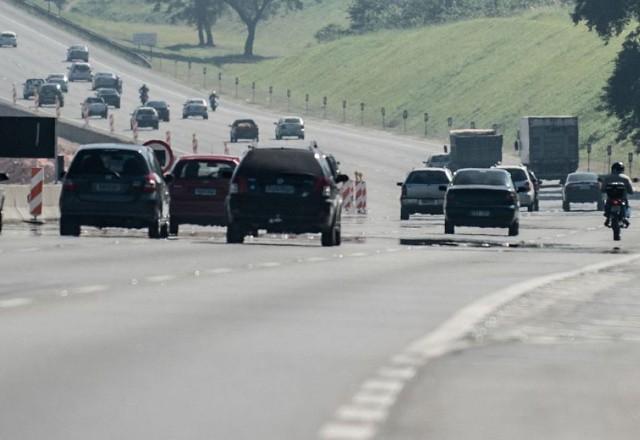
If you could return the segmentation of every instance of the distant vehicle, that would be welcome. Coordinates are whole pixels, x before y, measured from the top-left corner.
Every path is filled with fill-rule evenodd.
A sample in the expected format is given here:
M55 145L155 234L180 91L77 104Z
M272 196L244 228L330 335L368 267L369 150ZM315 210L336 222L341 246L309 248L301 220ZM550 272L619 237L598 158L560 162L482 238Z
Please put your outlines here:
M76 81L92 81L92 71L91 66L87 63L78 62L74 62L69 68L69 81L73 82Z
M461 129L461 130L450 130L450 158L448 166L453 171L463 168L488 168L502 162L502 151L503 139L502 135L497 134L495 130L491 129Z
M206 101L203 99L197 98L188 99L183 105L182 116L183 120L184 119L194 116L199 116L204 119L208 119L208 107Z
M304 122L302 118L298 117L287 117L281 118L278 122L274 123L276 125L275 134L276 140L280 140L286 137L292 137L300 139L305 139L305 133Z
M169 105L165 101L161 101L155 100L157 101L148 101L146 104L147 107L151 107L155 109L158 114L160 119L165 122L170 122L170 114Z
M178 234L180 224L213 225L225 226L227 222L225 207L225 200L229 192L229 184L231 175L239 163L239 158L230 156L198 155L182 156L174 166L171 173L172 179L170 186L171 201L170 232L173 236Z
M411 171L404 182L398 182L398 186L402 187L401 200L401 211L400 216L401 220L409 220L411 214L442 214L446 190L451 182L452 178L451 172L445 168L422 168Z
M599 211L604 210L604 201L599 177L596 173L586 172L576 172L568 175L562 190L562 206L564 211L571 211L571 203L596 203Z
M578 118L571 116L542 116L538 117L523 117L520 122L520 128L515 146L519 153L521 162L534 171L538 178L550 180L560 180L563 184L567 175L576 171L579 164L579 135Z
M518 192L519 202L521 207L526 207L529 212L539 211L539 205L538 192L533 181L531 179L526 167L522 166L499 166L495 168L506 170L510 174L515 187Z
M2 31L0 34L0 47L5 47L7 46L16 48L17 46L17 36L15 32L9 31Z
M448 168L449 164L450 158L449 154L435 154L430 156L428 160L424 162L427 167L434 168Z
M96 91L96 96L104 100L107 105L112 106L116 108L121 108L121 96L116 89L112 88L101 88Z
M35 96L38 92L40 88L45 82L45 80L41 78L31 78L27 79L23 85L23 97L25 100Z
M55 83L60 85L62 92L67 93L68 91L68 78L66 74L62 73L60 74L51 74L46 78L46 82L49 83Z
M68 171L64 176L60 199L60 235L80 236L81 225L100 227L147 228L150 239L168 237L170 197L168 188L153 150L149 147L119 144L94 144L80 147L74 157Z
M235 144L239 139L247 140L252 140L259 141L259 129L257 125L253 120L249 119L242 119L234 121L232 125L230 125L231 130L230 133L230 141Z
M89 50L87 46L81 45L75 45L67 48L66 62L80 61L89 62Z
M136 122L138 128L149 127L155 129L159 129L159 119L158 114L154 108L148 107L139 107L132 113L131 120L130 124L132 131L134 127L134 122Z
M61 88L59 84L51 83L45 83L39 88L38 103L39 107L46 105L56 105L56 99L58 103L59 103L60 107L64 107L64 97Z
M2 226L3 222L2 211L5 197L3 191L0 191L0 233L2 230ZM0 173L0 182L3 182L8 180L9 179L8 175L4 173Z
M519 232L519 208L518 195L508 171L492 168L494 169L461 169L456 172L451 185L446 193L444 209L445 215L445 234L455 234L455 226L472 226L486 228L508 228L510 236L517 236Z
M607 219L606 226L612 229L614 241L621 241L621 229L626 228L630 226L627 216L628 203L627 196L628 196L625 183L621 182L611 182L606 184L605 189L607 196L607 204L608 208L606 212Z
M86 111L86 117L99 116L102 118L106 119L108 115L108 106L102 98L96 97L87 97L82 105L82 118L85 114Z
M233 174L226 206L228 218L227 243L242 243L246 235L255 234L261 229L276 233L321 233L322 246L333 246L341 244L341 226L342 200L337 184L348 181L348 176L340 174L334 178L323 154L316 149L286 148L254 148L247 152Z
M113 73L102 72L94 73L92 84L92 90L96 90L102 88L116 89L118 93L122 93L122 82L121 78L117 75Z

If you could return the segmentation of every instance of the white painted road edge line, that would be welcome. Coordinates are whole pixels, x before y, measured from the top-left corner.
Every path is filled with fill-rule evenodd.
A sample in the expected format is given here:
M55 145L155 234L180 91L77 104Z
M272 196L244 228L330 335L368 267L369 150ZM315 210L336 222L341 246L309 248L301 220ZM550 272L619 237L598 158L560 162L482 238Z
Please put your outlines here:
M11 298L13 299L0 300L0 309L14 308L16 307L25 306L30 304L33 303L33 300L26 298Z
M401 352L393 356L387 365L380 368L376 375L365 380L350 402L340 407L330 422L324 425L318 434L318 438L324 440L370 440L375 438L401 393L416 374L418 368L423 367L431 360L471 345L465 338L473 328L497 310L520 297L544 286L583 275L600 272L618 265L625 265L640 260L640 255L631 255L587 266L576 270L544 276L516 284L486 296L461 309L434 331L413 342Z

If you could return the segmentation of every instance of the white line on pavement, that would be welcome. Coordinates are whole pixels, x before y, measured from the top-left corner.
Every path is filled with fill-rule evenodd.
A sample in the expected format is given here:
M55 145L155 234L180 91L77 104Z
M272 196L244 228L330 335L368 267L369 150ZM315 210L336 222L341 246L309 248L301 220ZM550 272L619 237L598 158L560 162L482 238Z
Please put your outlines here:
M150 282L159 283L173 280L177 278L175 275L157 275L155 276L150 276L145 278L146 280Z
M106 291L109 287L105 285L87 285L89 286L84 286L72 289L71 288L71 293L74 294L86 294L95 293L103 291Z
M0 309L12 308L29 305L29 304L33 303L33 300L26 298L10 298L12 299L0 300Z

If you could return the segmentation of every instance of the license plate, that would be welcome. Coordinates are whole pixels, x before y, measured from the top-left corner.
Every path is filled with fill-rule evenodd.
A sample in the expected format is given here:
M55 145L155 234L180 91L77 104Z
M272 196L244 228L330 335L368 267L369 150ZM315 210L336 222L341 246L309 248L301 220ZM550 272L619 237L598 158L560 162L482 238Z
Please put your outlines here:
M217 193L216 189L206 188L196 188L193 193L197 196L215 196Z
M422 205L432 206L435 205L439 205L443 204L443 201L442 200L434 199L428 199L426 200L419 200L419 204Z
M480 210L474 210L470 212L470 215L474 217L490 217L490 211Z
M268 185L264 188L266 193L275 194L285 194L289 195L295 193L295 187L291 185Z
M115 183L97 183L93 185L96 192L110 192L114 193L122 191L123 187L121 184Z

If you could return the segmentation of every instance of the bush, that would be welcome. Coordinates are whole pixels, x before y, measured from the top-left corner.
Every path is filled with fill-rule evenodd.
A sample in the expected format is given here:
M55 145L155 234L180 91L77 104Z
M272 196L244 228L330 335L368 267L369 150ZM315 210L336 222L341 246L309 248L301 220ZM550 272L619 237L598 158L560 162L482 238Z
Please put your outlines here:
M318 42L327 42L336 40L351 33L350 31L337 24L330 24L318 30L314 36Z

